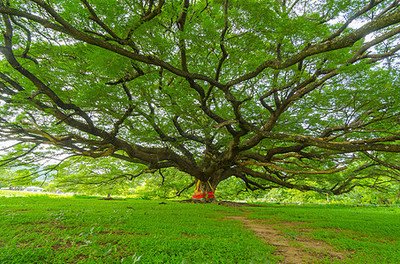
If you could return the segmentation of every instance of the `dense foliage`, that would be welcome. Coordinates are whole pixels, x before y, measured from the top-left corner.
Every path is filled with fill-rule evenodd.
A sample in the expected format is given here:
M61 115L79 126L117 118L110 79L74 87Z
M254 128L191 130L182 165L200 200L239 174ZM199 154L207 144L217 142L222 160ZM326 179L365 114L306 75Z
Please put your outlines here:
M61 163L70 156L111 157L122 160L112 168L105 162L102 168L93 169L98 175L106 175L105 180L116 178L130 179L142 174L172 167L200 181L203 189L214 189L222 181L231 177L239 178L250 189L268 189L280 186L306 191L313 190L323 193L338 194L348 192L359 185L380 189L399 181L400 123L400 85L398 60L400 24L400 5L398 1L378 0L259 1L219 0L190 1L116 0L45 1L41 0L0 0L0 7L2 36L0 42L0 137L5 140L13 140L14 146L7 146L8 155L1 161L2 165L58 156ZM81 182L90 181L86 174L74 173ZM124 161L135 165L121 165ZM129 171L120 173L122 167Z

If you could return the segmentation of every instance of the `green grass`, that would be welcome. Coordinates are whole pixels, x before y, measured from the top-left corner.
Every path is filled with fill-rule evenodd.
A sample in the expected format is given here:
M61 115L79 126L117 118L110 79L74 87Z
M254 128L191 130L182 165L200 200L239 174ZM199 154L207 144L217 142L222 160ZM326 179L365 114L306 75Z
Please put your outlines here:
M345 206L311 205L271 205L267 207L255 208L251 208L251 213L249 217L256 219L264 219L276 223L295 222L295 225L290 225L291 230L282 230L290 235L303 234L302 230L310 230L305 234L314 239L322 240L333 246L338 250L351 252L351 258L346 259L345 263L400 263L400 208L396 207L367 207Z
M295 237L300 234L319 240L325 241L339 251L350 251L352 256L343 263L400 263L400 208L390 207L368 207L300 205L267 205L263 207L250 207L230 208L213 204L189 204L167 201L165 205L159 201L148 201L128 199L107 201L88 197L67 197L59 198L43 196L31 196L29 197L0 197L0 263L166 263L277 263L279 258L273 255L274 247L265 244L250 230L245 229L240 221L225 219L230 215L244 215L249 218L270 221L279 228L279 223L295 222L295 224L282 226L282 232L289 237Z
M43 196L28 197L0 198L0 263L161 263L275 263L272 255L273 247L266 245L254 236L252 232L243 229L239 222L222 219L233 210L218 205L186 204L168 201L164 205L157 201L123 200L107 201L95 199L69 198L50 198Z

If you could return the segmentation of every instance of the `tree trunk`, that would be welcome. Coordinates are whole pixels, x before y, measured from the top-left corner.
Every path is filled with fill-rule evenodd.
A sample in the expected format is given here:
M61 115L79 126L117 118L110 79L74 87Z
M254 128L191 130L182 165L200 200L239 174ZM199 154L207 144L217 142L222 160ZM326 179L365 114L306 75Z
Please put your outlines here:
M214 183L214 182L197 180L193 196L192 195L192 200L195 202L211 202L215 201L215 190L218 184L219 183Z

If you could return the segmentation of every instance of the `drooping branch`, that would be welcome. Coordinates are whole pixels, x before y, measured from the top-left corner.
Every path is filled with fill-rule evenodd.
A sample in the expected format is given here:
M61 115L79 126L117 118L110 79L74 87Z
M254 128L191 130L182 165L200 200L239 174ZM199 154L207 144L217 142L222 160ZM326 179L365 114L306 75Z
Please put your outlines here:
M0 160L0 166L4 166L13 162L21 158L25 157L31 153L37 148L38 148L40 144L37 144L35 145L23 153L19 155L14 156L10 158L5 158L7 159Z
M176 191L176 196L179 196L177 197L181 196L182 193L186 191L190 188L194 186L195 185L197 181L196 180L192 182L188 185L182 189L177 192Z
M24 31L25 31L27 39L25 48L21 55L22 58L24 58L28 59L32 61L36 64L38 64L38 60L29 55L30 49L31 49L32 39L32 35L30 30L21 23L18 22L15 18L11 17L10 16L11 21L16 25L22 29Z
M381 165L391 169L400 171L400 166L393 164L390 163L380 159L377 157L373 155L372 155L366 151L365 151L362 153L372 160Z
M356 187L360 185L360 184L355 183L354 180L359 179L365 178L369 178L369 176L358 176L359 173L367 169L375 166L377 164L371 163L366 163L358 167L351 172L350 176L345 179L341 182L339 182L333 186L330 190L333 194L337 195L338 194L347 193L354 189Z

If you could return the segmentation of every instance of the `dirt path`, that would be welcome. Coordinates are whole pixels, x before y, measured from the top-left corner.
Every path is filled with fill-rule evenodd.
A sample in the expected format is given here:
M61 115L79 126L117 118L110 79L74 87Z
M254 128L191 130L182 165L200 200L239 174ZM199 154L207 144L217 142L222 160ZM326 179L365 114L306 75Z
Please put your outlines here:
M349 252L340 252L334 249L333 247L322 241L315 240L301 235L291 236L284 235L280 229L295 229L298 223L285 223L281 222L277 223L270 223L263 221L251 220L243 216L231 216L226 219L238 220L242 222L246 228L253 230L255 233L267 243L276 247L275 255L282 257L282 261L280 263L288 264L309 263L315 263L324 260L337 261L344 260L349 254ZM306 230L302 230L301 231L306 232Z

